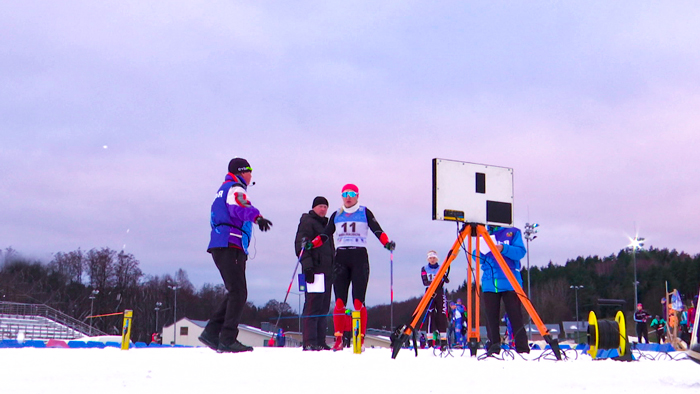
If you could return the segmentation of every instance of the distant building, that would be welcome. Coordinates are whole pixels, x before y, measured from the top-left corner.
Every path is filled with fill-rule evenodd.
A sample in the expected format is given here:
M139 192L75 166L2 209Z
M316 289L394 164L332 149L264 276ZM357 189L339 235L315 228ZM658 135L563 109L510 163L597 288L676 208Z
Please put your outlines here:
M589 324L588 321L579 321L581 322L573 321L563 321L562 324L564 331L566 339L574 340L579 342L586 339L587 332Z
M560 336L561 333L559 324L545 324L546 329L548 330L550 335L552 339L563 339L563 336ZM533 322L530 327L531 333L532 341L540 341L544 339L539 331L537 327ZM527 321L524 326L526 333L528 332L528 326Z

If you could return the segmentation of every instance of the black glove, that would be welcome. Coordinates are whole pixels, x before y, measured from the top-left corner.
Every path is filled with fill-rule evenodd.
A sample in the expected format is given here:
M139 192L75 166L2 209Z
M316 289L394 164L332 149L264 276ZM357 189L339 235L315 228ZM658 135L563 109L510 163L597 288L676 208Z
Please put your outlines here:
M444 276L444 283L450 283L450 281L448 277L446 276Z
M272 222L266 219L261 216L258 216L255 221L255 222L259 227L260 230L264 232L269 231L272 225Z
M303 249L307 251L313 249L314 247L313 243L311 241L307 241L302 244Z
M313 269L312 269L308 268L310 269L305 269L304 272L305 279L307 283L314 283L315 277L315 275Z
M394 251L396 245L394 241L388 241L384 246L387 250L392 251Z

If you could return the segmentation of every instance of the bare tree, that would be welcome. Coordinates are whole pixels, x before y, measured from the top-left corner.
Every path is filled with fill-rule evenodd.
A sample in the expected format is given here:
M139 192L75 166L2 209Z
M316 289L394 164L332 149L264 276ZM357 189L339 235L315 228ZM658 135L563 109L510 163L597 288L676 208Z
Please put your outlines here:
M131 254L122 251L117 254L113 268L115 280L115 288L117 291L137 287L140 280L143 274L139 267L139 261Z
M59 252L55 254L53 260L49 263L49 267L52 271L56 272L67 279L68 283L81 283L82 281L84 262L83 252L79 249L67 253Z
M112 285L114 281L114 260L116 253L115 251L106 247L99 250L95 248L87 252L85 262L87 271L89 278L89 283L93 288L100 289L106 289Z
M569 286L567 282L564 278L558 278L547 282L533 289L533 297L538 301L533 303L542 320L548 322L559 322L563 320L570 319L570 311L566 303Z

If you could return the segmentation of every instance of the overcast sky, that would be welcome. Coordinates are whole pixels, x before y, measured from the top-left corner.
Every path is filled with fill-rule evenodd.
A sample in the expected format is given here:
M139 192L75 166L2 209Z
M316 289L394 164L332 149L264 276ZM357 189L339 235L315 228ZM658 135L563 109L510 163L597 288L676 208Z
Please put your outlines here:
M249 189L250 200L275 225L270 233L256 233L248 267L249 300L257 304L283 298L295 264L293 240L300 215L308 210L315 195L327 196L332 211L340 206L340 188L347 182L360 186L360 203L370 208L397 247L394 256L394 290L397 301L422 294L419 272L429 248L445 254L455 240L455 223L431 221L431 159L435 157L514 168L515 226L522 227L528 220L542 224L538 239L531 243L531 264L563 263L580 255L611 255L627 245L636 228L650 245L698 254L700 245L693 226L700 220L700 88L700 6L697 2L615 1L432 2L412 1L119 1L36 1L4 2L0 25L0 245L48 261L54 252L107 247L135 254L146 274L161 275L184 268L195 285L222 282L208 252L210 205L234 155L249 159L257 185ZM369 247L371 270L367 305L389 303L389 254L372 238ZM462 254L452 270L452 290L465 278L466 260Z

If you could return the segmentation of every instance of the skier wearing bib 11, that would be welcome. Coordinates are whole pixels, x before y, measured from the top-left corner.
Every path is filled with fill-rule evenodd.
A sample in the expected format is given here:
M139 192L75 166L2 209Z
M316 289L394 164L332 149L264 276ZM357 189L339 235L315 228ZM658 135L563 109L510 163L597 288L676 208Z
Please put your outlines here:
M333 350L342 350L343 344L343 332L351 330L351 323L346 314L346 309L350 284L352 284L352 293L354 310L360 311L360 330L361 340L363 347L367 323L367 312L364 304L370 269L366 246L368 229L372 231L386 249L392 252L395 248L395 243L384 233L373 214L369 209L359 204L359 188L353 184L347 184L342 189L343 206L331 215L329 222L324 232L305 245L306 250L318 247L333 237L337 233L336 251L335 255L334 268L335 277L333 285L336 301L333 315L335 342Z

